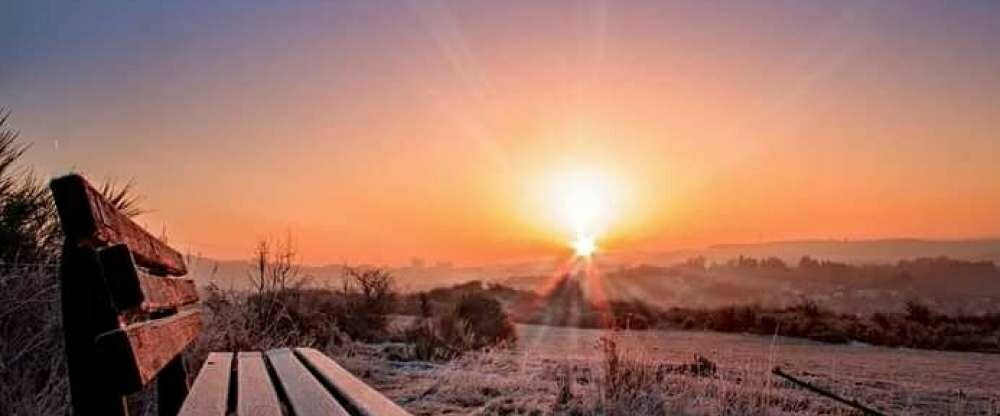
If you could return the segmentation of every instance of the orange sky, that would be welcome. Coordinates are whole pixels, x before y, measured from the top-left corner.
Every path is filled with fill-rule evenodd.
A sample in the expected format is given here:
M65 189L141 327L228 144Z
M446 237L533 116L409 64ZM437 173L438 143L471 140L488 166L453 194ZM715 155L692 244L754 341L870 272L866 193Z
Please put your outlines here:
M414 257L468 264L545 256L563 251L572 235L558 206L558 178L569 172L590 171L614 184L599 245L608 250L668 249L720 243L801 238L976 237L1000 235L1000 24L1000 8L991 2L952 4L929 2L785 2L727 7L678 2L555 2L496 5L413 1L399 4L312 4L278 9L266 4L244 7L136 3L113 9L20 4L0 33L5 64L0 71L0 104L13 110L12 122L34 146L27 158L44 175L80 170L94 180L134 177L152 212L141 220L153 230L166 229L172 244L217 258L245 258L257 237L292 233L306 263L351 262L399 263Z

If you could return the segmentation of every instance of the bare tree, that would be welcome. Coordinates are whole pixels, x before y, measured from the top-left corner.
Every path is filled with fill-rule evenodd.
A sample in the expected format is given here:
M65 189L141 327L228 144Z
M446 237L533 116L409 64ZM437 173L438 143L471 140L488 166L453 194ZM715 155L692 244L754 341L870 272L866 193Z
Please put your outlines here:
M285 239L266 238L259 240L254 250L251 267L247 277L251 283L253 292L247 298L247 311L250 315L254 325L262 325L265 329L272 325L277 325L280 318L287 318L289 307L294 307L298 297L294 290L288 290L298 288L304 283L297 260L297 254L291 235L286 235Z
M360 268L350 267L345 269L347 277L344 281L344 294L355 298L366 311L379 314L386 314L390 312L396 297L393 277L386 269L376 268Z
M249 278L255 290L258 294L270 292L276 292L299 286L303 283L300 267L297 263L297 253L292 239L289 234L284 240L262 238L255 247L252 260L253 266L249 274Z

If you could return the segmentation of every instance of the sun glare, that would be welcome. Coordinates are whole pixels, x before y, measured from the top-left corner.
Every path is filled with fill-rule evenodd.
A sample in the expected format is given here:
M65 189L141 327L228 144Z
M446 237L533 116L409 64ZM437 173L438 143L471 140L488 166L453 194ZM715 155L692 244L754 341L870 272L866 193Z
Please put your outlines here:
M564 220L576 235L596 233L607 219L611 188L609 179L593 172L579 171L566 174L557 180L558 191L556 195L560 198L561 209Z
M610 208L614 192L611 178L598 172L590 170L573 170L565 172L556 178L551 196L555 198L554 202L558 209L558 215L566 229L570 246L578 257L591 257L597 249L597 238L606 232L609 225Z
M576 255L580 257L590 257L597 249L595 236L591 235L579 235L572 243Z

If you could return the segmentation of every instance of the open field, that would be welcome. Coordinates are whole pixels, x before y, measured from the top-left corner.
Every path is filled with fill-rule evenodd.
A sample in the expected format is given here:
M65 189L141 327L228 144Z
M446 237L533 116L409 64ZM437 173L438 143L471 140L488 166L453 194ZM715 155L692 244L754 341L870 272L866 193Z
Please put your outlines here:
M768 372L775 365L829 389L892 414L937 415L996 415L1000 407L1000 355L895 349L856 345L829 345L789 338L679 331L631 331L612 334L622 354L646 363L690 363L694 354L701 354L718 365L719 371L711 377L669 373L659 383L661 391L649 393L663 414L854 414L828 400L803 391L777 379ZM353 346L337 352L342 362L416 414L497 414L592 414L605 393L605 386L598 382L602 372L602 353L597 347L606 330L518 325L520 338L514 349L471 354L446 364L391 361L391 343L377 347ZM560 378L569 373L571 398L560 401ZM649 402L651 397L636 397Z

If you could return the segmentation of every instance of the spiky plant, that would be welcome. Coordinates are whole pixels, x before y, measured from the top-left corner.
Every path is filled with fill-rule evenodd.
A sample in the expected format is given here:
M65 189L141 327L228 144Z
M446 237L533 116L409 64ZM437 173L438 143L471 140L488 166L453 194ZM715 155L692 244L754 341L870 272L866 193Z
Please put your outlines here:
M48 191L44 185L30 169L18 165L18 162L29 146L18 142L19 133L7 127L10 111L2 111L0 115L0 262L9 264L46 263L53 259L60 237L60 232L56 219L54 206Z
M10 112L0 109L0 264L47 264L55 260L62 237L53 200L45 183L29 168L18 163L30 146L19 142L19 132L8 127ZM105 198L126 215L134 217L145 212L141 205L141 199L134 191L134 182L130 180L121 184L109 180L99 187Z

